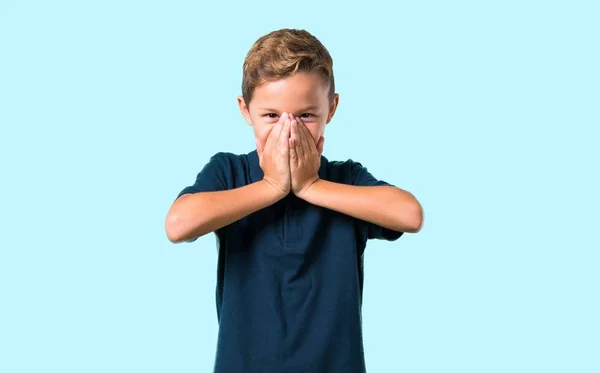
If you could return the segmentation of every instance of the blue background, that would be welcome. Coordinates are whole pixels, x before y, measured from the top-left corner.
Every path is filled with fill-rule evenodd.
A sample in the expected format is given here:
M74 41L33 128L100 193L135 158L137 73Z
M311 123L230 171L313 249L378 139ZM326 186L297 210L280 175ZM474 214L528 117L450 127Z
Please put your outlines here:
M351 158L364 164L375 176L413 192L425 207L425 226L419 234L407 234L395 243L370 241L365 257L364 338L368 372L600 372L598 181L600 107L599 8L592 1L392 2L370 1L360 5L324 2L224 2L220 5L175 1L59 1L49 2L3 1L0 6L0 154L1 158L0 372L211 372L218 332L215 305L216 251L213 233L191 244L171 245L163 231L166 212L179 191L193 182L198 171L216 151L247 152L254 148L252 132L237 109L245 54L257 38L280 27L303 28L317 36L331 52L340 102L336 115L326 130L325 156L336 161Z

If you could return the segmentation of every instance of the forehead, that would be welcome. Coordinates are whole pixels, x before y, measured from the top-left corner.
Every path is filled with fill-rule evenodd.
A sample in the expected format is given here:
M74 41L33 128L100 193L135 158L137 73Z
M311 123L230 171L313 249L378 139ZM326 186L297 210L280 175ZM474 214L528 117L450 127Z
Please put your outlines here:
M255 88L252 99L252 106L258 109L265 108L269 108L280 109L281 111L298 109L309 106L321 106L327 99L328 87L324 82L323 78L316 73L297 73L289 77L282 79L265 83Z

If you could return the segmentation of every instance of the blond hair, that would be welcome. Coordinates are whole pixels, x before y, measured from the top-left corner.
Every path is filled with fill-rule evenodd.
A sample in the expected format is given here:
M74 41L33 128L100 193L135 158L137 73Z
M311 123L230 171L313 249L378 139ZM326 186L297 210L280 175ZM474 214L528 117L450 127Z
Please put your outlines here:
M243 66L242 95L246 104L250 103L255 88L263 83L288 77L298 72L303 72L307 73L316 72L322 77L329 88L329 99L331 103L335 93L335 87L333 71L333 61L328 51L318 39L305 30L291 29L280 29L269 33L259 38L253 45L247 54Z

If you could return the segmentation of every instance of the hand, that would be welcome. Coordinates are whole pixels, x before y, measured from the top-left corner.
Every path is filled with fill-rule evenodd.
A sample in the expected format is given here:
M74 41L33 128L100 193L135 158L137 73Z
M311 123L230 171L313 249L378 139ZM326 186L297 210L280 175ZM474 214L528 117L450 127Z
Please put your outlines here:
M289 145L288 141L290 134L290 119L284 112L279 120L271 130L263 148L258 139L255 139L260 166L263 171L264 175L263 179L276 189L280 193L285 196L289 193L291 186L289 162Z
M291 177L291 188L294 194L301 198L302 196L310 187L314 183L319 179L318 172L325 138L321 136L316 144L308 129L301 119L297 117L292 119L291 124L291 136L289 140L290 167Z

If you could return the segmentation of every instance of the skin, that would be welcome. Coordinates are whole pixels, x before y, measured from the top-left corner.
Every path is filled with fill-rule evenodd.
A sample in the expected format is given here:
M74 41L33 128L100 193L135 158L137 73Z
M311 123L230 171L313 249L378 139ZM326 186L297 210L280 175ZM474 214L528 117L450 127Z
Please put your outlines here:
M416 233L421 230L423 218L422 206L412 194L394 186L358 186L335 183L319 179L320 156L323 150L325 125L331 121L340 99L337 93L331 103L328 99L328 87L317 73L298 73L287 78L265 83L255 88L251 102L246 104L242 96L238 96L238 104L241 112L247 123L253 127L257 149L265 178L274 189L285 194L290 190L299 197L311 203L399 231ZM289 140L286 147L285 140L289 135Z
M287 78L265 83L255 89L251 102L245 103L242 97L238 96L239 108L247 123L252 126L261 167L264 173L264 179L245 186L228 190L181 195L172 205L165 221L165 228L168 239L174 243L190 241L234 222L244 217L279 201L291 192L310 203L397 231L415 233L421 230L423 219L423 208L411 193L394 186L362 186L342 184L320 179L318 173L324 142L324 128L331 121L339 101L338 95L330 102L327 96L328 88L317 74L298 73Z
M246 121L253 129L261 166L265 174L265 178L274 188L286 194L291 190L297 195L302 194L315 180L320 164L320 158L323 148L325 127L332 119L339 101L339 95L335 94L333 100L328 99L329 88L322 77L316 73L301 72L283 79L266 83L255 88L251 102L247 106L242 96L238 96L238 103L240 110ZM272 155L278 151L281 155L278 165ZM271 140L271 135L276 138ZM278 144L277 148L272 144Z
M241 113L246 121L253 129L255 137L263 148L270 132L277 123L284 112L300 119L306 126L314 142L324 135L325 126L333 119L339 100L339 95L335 94L331 103L328 98L329 87L323 83L323 79L315 73L298 73L292 76L279 80L266 83L255 88L251 102L246 104L242 96L238 96L238 103Z

